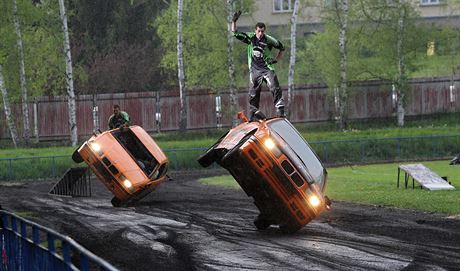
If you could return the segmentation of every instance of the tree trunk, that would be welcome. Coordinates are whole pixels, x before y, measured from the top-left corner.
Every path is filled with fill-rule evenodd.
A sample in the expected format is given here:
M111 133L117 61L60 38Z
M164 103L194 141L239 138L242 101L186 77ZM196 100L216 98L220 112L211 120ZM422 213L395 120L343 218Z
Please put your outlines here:
M397 88L397 125L401 127L404 126L404 118L405 114L404 103L404 94L407 87L407 80L405 72L405 62L403 50L404 46L404 32L405 18L406 14L404 4L399 12L400 12L398 23L397 46L398 70L398 77L396 86Z
M181 132L185 132L187 127L187 118L186 97L185 74L184 66L183 51L182 22L183 4L183 0L178 0L177 21L177 47L178 69L178 76L180 96L180 112L179 129Z
M0 65L0 89L3 99L3 105L8 127L9 128L11 137L15 148L17 147L18 137L17 131L11 111L10 103L9 101L8 92L5 85L4 80L1 63Z
M291 19L291 35L290 39L291 43L290 54L289 71L288 80L288 111L287 109L288 118L291 118L292 114L291 113L293 101L294 81L294 77L296 57L296 30L299 5L299 0L295 0L294 5L293 11Z
M232 17L234 12L233 4L234 0L227 0L227 5L228 15L227 19L228 25L227 23L228 28L227 37L227 53L228 65L229 79L230 101L230 113L232 121L232 127L238 126L237 110L238 106L237 101L237 91L235 81L236 83L235 72L234 62L233 55L233 37L232 33L231 28Z
M72 146L76 146L78 142L77 126L76 121L76 108L75 95L73 81L72 61L71 56L69 37L68 31L67 18L64 2L64 0L59 0L60 14L62 22L62 27L64 35L64 48L66 67L66 77L68 100L69 122L70 133L70 137Z
M347 129L347 119L348 121L347 110L348 106L347 104L348 100L347 79L347 73L348 75L347 66L347 61L346 40L348 13L348 0L341 0L340 3L339 22L340 26L339 33L339 42L340 64L340 81L339 85L340 91L340 97L339 116L340 120L339 125L342 130Z
M15 28L18 53L20 71L19 69L20 82L22 101L23 125L24 130L23 133L25 144L28 145L30 138L30 125L29 120L28 99L28 95L25 70L23 45L17 8L17 4L16 0L13 0L13 15Z

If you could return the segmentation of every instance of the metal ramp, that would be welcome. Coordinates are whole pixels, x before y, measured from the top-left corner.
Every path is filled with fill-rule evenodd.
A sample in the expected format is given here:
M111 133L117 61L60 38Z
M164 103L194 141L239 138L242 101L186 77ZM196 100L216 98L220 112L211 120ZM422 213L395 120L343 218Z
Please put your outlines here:
M445 179L441 177L431 170L422 164L408 164L404 165L400 165L398 168L398 173L397 186L399 189L400 177L400 173L402 169L405 174L404 182L405 184L405 188L407 188L408 182L410 177L412 177L412 187L415 188L415 181L421 185L421 187L425 188L429 190L452 190L456 188L446 181L447 177Z
M82 197L91 197L91 182L89 168L87 167L76 167L74 168L69 168L60 180L60 181L55 184L49 192L49 194L61 196Z

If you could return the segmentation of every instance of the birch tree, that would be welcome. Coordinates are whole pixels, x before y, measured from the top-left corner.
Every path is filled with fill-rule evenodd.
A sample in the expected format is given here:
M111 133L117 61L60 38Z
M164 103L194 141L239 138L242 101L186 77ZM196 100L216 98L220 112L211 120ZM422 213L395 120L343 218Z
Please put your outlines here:
M339 37L338 41L339 45L340 61L340 69L339 92L339 119L340 117L339 127L343 130L347 128L347 112L348 102L347 77L348 73L347 66L347 60L346 39L348 24L348 0L340 0L338 12L339 24Z
M16 37L16 43L18 52L19 62L19 69L20 83L22 103L23 125L23 130L24 128L23 134L26 145L29 143L30 137L29 111L28 108L28 98L27 83L25 71L24 56L24 52L21 32L17 6L17 1L13 0L13 15Z
M66 11L64 3L64 0L59 0L60 15L62 23L62 28L64 36L64 50L66 66L66 74L65 72L67 87L68 105L69 119L70 137L72 146L76 146L78 142L78 138L76 120L76 108L75 95L73 81L72 63L69 37Z
M416 3L406 0L398 0L379 3L369 0L360 0L361 6L361 12L366 21L364 23L367 28L363 33L369 33L367 39L366 49L372 52L373 57L379 60L366 68L372 74L378 75L378 78L391 81L394 87L397 99L396 102L397 126L404 126L405 112L405 94L409 88L408 79L409 67L413 66L412 64L416 56L417 49L424 48L426 51L426 45L428 38L424 36L426 26L415 21L419 16L416 10Z
M227 52L228 66L229 80L230 102L230 113L232 121L232 127L237 126L238 122L237 116L236 116L238 104L236 84L234 59L233 56L233 35L231 29L232 18L234 11L234 0L227 0L227 9L228 13L227 20Z
M291 19L291 34L290 39L291 43L290 54L289 68L288 83L288 118L292 117L291 116L292 104L293 100L294 82L295 65L296 59L296 35L297 21L299 6L299 0L295 0L294 5L293 11Z
M183 0L178 0L177 15L177 49L178 71L178 76L180 96L180 112L179 127L180 131L184 132L187 127L187 119L186 96L185 75L184 64L183 51L182 28Z
M399 10L398 26L397 37L397 50L398 72L398 77L396 81L397 105L397 123L400 127L404 126L404 121L405 111L403 103L404 99L404 94L407 89L408 83L407 81L405 57L403 52L405 39L404 35L405 31L405 21L407 13L405 5L403 5Z
M11 137L15 148L17 147L18 137L18 135L12 114L9 99L8 92L6 88L4 79L3 74L2 66L0 63L0 89L3 99L3 105L8 127L9 128Z

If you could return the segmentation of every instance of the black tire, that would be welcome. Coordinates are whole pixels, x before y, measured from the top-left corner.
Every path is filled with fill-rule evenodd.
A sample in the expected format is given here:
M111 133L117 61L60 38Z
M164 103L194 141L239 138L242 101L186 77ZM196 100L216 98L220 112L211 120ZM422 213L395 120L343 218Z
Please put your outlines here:
M230 131L228 131L218 139L216 143L215 143L203 154L197 159L198 163L203 167L208 167L212 164L219 158L215 149L215 147L219 145L222 140L229 132Z
M260 217L257 217L254 221L254 223L255 227L259 230L266 230L271 224L268 220Z
M215 162L217 158L217 153L216 155L215 147L221 142L219 141L212 146L203 154L197 159L198 163L203 167L208 167Z
M122 205L122 201L119 199L115 197L114 196L111 200L111 203L113 207L121 207Z
M257 131L255 130L246 135L241 139L239 143L238 143L223 156L220 161L221 165L225 167L230 165L230 162L233 156L237 154L239 152L239 148Z
M74 151L72 155L72 160L76 163L82 163L84 161L82 157L78 151L78 149Z

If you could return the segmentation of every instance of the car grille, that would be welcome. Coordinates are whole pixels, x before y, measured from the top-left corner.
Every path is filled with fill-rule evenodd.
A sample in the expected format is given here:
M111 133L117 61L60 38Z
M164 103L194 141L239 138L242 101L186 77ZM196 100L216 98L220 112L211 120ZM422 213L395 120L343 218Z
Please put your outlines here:
M111 180L113 181L114 179L110 172L106 169L104 165L98 160L95 164L94 162L94 166L99 173L103 176L105 180Z
M286 176L282 170L277 166L273 166L272 168L271 166L272 171L276 177L286 190L289 195L291 196L295 194L297 190L292 183Z
M122 190L124 190L124 189L119 183L113 175L107 169L101 161L97 160L96 161L93 165L97 171L104 179L104 181L112 185L115 185ZM115 176L115 174L119 172L118 171L112 164L109 168ZM109 160L107 159L103 162L107 162Z
M285 189L286 193L290 196L291 196L297 193L297 189L277 164L271 157L258 141L254 141L258 146L260 150L262 150L267 158L270 159L271 163L273 166L269 168L264 170L265 174L269 176L273 179L275 179L279 181ZM262 160L258 159L256 152L251 149L250 148L249 153L250 157L254 160L259 167L262 167L263 163Z

